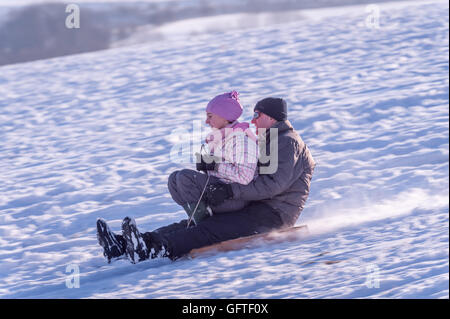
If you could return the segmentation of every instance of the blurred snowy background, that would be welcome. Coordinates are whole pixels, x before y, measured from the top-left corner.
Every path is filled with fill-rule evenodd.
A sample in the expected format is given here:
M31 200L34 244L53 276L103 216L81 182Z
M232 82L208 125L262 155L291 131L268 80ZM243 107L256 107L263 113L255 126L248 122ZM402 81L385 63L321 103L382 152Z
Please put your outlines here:
M147 42L155 42L154 47L158 46L157 42L173 38L188 42L198 34L213 33L299 21L303 18L303 13L298 10L326 7L385 2L385 0L183 0L144 0L138 1L120 0L81 0L75 1L53 0L0 0L0 65L15 63L98 50ZM80 11L80 28L68 29L65 24L66 18L71 12L66 12L67 4L77 4Z

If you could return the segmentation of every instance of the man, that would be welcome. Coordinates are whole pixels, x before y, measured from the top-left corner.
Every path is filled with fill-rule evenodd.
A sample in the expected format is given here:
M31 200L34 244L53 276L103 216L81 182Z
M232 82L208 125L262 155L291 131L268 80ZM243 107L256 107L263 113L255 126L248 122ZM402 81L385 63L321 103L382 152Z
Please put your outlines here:
M122 224L123 236L117 235L111 232L104 221L100 219L97 224L99 242L104 249L108 261L117 255L126 253L132 263L155 257L168 257L173 260L183 256L193 249L236 238L293 226L303 209L308 196L315 163L309 149L287 119L287 103L281 98L265 98L257 103L254 109L255 114L252 123L256 126L259 137L260 150L265 151L272 163L258 163L260 175L247 185L218 183L208 185L205 192L206 201L211 205L219 205L227 200L240 200L251 201L247 206L237 211L215 214L192 227L187 227L186 220L158 229L152 232L140 233L133 219L125 218ZM270 171L272 165L276 166L276 170Z

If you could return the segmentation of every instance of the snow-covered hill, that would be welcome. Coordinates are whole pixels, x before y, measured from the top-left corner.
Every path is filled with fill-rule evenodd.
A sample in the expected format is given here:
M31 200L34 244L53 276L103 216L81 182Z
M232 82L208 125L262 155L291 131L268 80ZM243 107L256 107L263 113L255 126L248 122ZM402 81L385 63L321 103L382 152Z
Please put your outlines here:
M423 3L380 5L379 29L372 24L365 6L348 8L344 11L318 12L301 21L151 45L145 45L0 67L0 298L180 298L351 298L355 297L422 298L448 298L449 272L449 159L448 4L442 0ZM282 96L288 101L290 120L309 146L317 162L310 198L298 222L309 226L310 236L293 242L226 253L188 261L150 260L134 266L123 260L107 265L95 238L95 222L98 217L106 218L117 231L124 216L134 216L141 230L149 230L184 218L184 212L171 199L166 186L168 176L174 170L194 165L170 161L170 150L180 143L177 132L193 130L193 121L204 120L204 109L209 99L231 89L237 89L246 108L243 119L248 121L255 101L267 96ZM80 272L80 288L68 288L66 280L78 268ZM328 251L320 260L340 260L336 264L309 263L317 254Z

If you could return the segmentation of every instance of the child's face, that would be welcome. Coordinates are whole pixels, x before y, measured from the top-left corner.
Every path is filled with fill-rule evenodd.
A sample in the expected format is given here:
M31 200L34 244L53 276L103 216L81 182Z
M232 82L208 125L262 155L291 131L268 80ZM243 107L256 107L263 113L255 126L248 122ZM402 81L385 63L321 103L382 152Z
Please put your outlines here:
M209 125L213 128L220 129L224 127L230 123L225 119L218 115L213 113L207 112L206 117L206 121L205 123Z

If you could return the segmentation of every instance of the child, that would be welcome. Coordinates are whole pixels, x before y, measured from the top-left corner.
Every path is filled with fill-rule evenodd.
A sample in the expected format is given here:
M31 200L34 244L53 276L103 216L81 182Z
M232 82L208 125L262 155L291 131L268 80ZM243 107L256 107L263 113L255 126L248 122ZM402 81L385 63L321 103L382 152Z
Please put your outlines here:
M228 183L238 183L246 185L252 181L257 175L257 164L258 158L256 137L250 129L248 123L241 123L236 120L241 116L243 109L239 101L237 92L233 91L215 97L208 104L206 110L206 124L210 125L213 129L206 139L210 154L197 154L196 170L206 173L197 172L193 170L186 169L172 173L169 177L168 187L174 201L184 208L189 216L195 211L195 215L192 219L193 224L197 224L202 220L215 213L220 213L237 210L246 206L249 202L241 200L228 200L217 206L210 207L203 198L199 201L206 183L211 184L219 182Z

